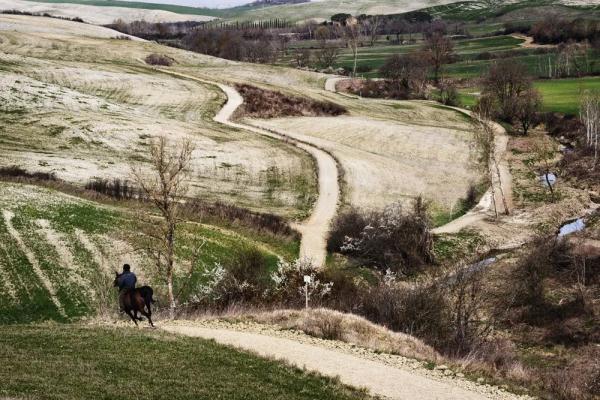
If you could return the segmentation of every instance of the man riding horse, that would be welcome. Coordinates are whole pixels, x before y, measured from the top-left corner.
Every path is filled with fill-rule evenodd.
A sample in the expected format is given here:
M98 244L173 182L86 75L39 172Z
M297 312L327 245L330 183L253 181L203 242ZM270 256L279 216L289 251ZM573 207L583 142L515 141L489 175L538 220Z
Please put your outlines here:
M122 273L115 272L114 286L119 288L119 301L120 311L126 313L137 326L137 320L141 321L143 319L138 316L138 312L147 317L150 325L154 327L151 317L151 304L155 302L153 298L153 291L151 287L147 286L136 288L137 278L135 274L131 272L131 268L128 264L124 264Z
M123 264L123 272L119 275L117 279L119 290L119 300L120 312L125 312L125 308L124 303L126 297L130 291L134 290L137 282L137 278L135 274L131 272L131 268L129 264Z

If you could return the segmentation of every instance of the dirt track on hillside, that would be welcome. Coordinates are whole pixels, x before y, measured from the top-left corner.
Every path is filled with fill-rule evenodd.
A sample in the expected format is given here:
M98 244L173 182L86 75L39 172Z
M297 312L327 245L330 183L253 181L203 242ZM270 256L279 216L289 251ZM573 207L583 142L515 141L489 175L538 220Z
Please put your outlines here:
M342 383L356 387L368 389L370 393L390 399L415 400L481 400L493 398L511 399L518 398L505 392L492 397L466 388L468 382L457 379L435 379L410 370L397 367L358 356L289 339L255 333L213 328L209 328L190 325L173 324L162 327L167 331L188 336L215 340L216 342L256 353L260 356L283 360L297 366L331 377L339 377Z
M243 103L243 98L235 88L222 84L201 79L193 76L170 71L163 70L163 72L176 76L218 86L227 96L227 102L214 118L215 121L237 129L254 132L262 135L292 143L310 154L316 160L318 171L318 197L315 203L310 217L305 221L294 226L302 235L300 256L311 259L318 266L323 266L327 255L326 246L326 241L332 219L336 216L339 198L338 169L337 164L333 157L326 152L308 142L295 140L279 132L259 128L231 121L233 114Z
M488 190L482 197L479 203L471 210L464 215L444 225L434 229L432 232L438 234L456 233L465 228L473 225L483 220L491 215L494 211L494 202L492 201L491 190ZM500 124L495 124L496 136L495 150L496 156L499 161L500 179L500 184L505 195L508 209L511 211L513 207L512 192L512 177L506 157L506 151L508 143L508 137L504 128ZM337 93L336 87L337 83L346 78L335 76L326 80L325 85L326 90L332 92ZM505 209L503 203L500 191L496 190L495 202L499 214L505 213ZM455 107L451 107L470 116L470 111ZM497 181L497 177L493 178Z

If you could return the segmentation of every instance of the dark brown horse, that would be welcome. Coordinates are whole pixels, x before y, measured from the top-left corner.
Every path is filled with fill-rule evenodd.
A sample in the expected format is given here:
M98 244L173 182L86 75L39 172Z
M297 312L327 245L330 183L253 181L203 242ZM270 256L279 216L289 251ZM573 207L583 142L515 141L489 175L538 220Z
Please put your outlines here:
M150 325L154 327L151 317L152 312L151 309L151 304L155 302L153 298L153 289L149 286L143 286L138 288L122 290L119 294L120 298L119 299L121 304L123 304L123 310L132 320L138 326L138 320L143 322L143 318L138 316L138 312L147 317ZM114 272L116 276L113 285L116 287L120 286L118 282L120 275L118 272Z

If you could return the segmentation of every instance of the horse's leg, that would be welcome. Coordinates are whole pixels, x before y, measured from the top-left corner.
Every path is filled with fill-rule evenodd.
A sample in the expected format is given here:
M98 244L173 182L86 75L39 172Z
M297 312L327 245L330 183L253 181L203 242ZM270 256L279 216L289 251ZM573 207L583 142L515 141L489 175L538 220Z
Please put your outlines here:
M135 316L134 312L131 311L133 310L126 310L126 312L130 317L135 324L137 327L138 325L137 318Z
M146 304L147 312L143 312L146 317L148 318L149 324L153 327L154 327L153 320L152 322L151 316L152 312L151 311L151 307L149 303Z

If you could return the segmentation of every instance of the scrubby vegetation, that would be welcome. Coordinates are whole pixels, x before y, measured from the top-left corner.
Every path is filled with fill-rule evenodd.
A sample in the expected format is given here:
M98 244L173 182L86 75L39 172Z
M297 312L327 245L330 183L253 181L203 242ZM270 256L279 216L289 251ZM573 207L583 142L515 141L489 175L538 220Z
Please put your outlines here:
M249 117L256 118L270 118L300 116L339 116L348 112L343 106L327 101L317 101L309 98L305 98L268 90L245 84L239 84L235 86L244 99L244 104L240 109L239 114Z
M399 203L387 207L382 211L363 212L355 209L351 209L340 214L333 223L328 244L330 251L340 252L358 259L364 265L375 268L384 272L388 270L404 275L412 275L419 271L425 266L434 262L433 249L433 239L430 232L431 223L427 213L427 207L420 198L415 201L412 210L405 211Z
M150 65L161 66L172 66L175 61L173 58L165 55L162 55L154 53L149 55L144 59L146 63Z

